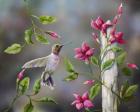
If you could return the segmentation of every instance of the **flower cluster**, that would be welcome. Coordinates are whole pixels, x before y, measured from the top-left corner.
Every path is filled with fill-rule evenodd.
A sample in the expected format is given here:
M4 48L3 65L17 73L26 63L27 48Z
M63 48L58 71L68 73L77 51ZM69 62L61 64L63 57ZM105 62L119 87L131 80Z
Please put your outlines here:
M96 30L100 30L103 34L107 34L106 33L107 28L108 28L113 25L112 24L111 22L104 22L102 18L100 17L99 16L96 20L92 20L91 23L91 27Z
M91 26L93 29L101 31L105 36L107 32L107 29L110 27L112 27L112 31L110 33L110 38L108 43L113 44L113 43L124 44L125 42L125 40L123 38L123 33L121 32L116 32L116 25L118 21L118 20L121 16L123 12L122 9L123 7L122 2L118 8L117 13L117 14L114 18L112 22L110 21L103 22L105 21L100 17L99 16L96 20L92 20L91 22ZM92 36L95 41L99 43L100 43L99 39L97 34L93 33L92 32Z
M91 47L87 44L89 43L83 42L81 48L75 48L75 58L86 62L89 62L89 58L94 54L94 48L89 48Z
M88 92L86 92L81 96L77 94L73 94L76 100L75 99L72 103L72 105L75 105L78 110L82 109L83 108L90 108L94 107L94 105L90 99L89 98Z

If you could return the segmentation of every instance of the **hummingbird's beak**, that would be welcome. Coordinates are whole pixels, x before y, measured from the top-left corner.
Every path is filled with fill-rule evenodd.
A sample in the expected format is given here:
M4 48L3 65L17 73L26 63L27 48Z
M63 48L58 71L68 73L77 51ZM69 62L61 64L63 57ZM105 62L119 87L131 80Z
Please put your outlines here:
M61 45L60 48L61 48L65 45Z

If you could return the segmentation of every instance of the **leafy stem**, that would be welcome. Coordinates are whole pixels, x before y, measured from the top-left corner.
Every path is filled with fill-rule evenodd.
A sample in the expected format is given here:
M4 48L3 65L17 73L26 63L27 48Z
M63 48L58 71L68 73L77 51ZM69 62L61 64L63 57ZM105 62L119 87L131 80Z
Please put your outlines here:
M99 83L107 88L107 89L111 90L111 92L117 96L120 100L122 99L117 93L112 90L112 88L110 88L103 83L103 82L98 79L99 78L94 77L95 80ZM92 69L91 64L89 64L90 73L93 74L93 70Z

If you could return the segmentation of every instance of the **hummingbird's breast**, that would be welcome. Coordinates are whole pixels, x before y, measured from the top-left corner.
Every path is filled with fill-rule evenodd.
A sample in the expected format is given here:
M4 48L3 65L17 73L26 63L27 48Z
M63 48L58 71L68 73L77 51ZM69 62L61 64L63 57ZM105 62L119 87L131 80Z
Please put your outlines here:
M54 72L55 71L57 66L58 66L60 58L59 60L59 56L52 53L48 56L48 59L45 70L52 72Z

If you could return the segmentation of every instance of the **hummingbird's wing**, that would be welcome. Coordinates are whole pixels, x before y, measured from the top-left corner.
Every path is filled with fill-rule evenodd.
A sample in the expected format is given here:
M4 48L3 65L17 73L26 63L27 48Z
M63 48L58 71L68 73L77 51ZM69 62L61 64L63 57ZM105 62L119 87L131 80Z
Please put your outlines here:
M38 67L42 67L46 66L48 58L49 57L41 57L43 58L38 58L25 63L22 67L23 68L31 68Z

